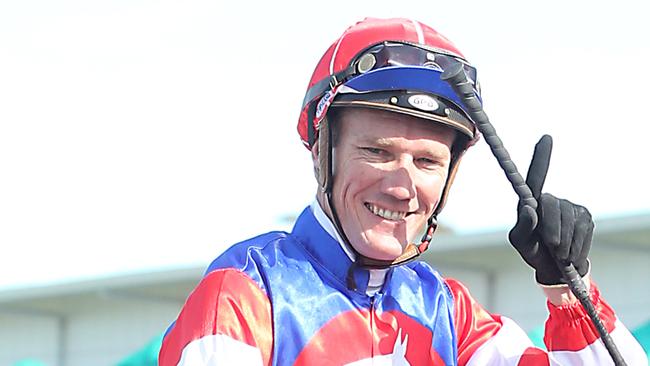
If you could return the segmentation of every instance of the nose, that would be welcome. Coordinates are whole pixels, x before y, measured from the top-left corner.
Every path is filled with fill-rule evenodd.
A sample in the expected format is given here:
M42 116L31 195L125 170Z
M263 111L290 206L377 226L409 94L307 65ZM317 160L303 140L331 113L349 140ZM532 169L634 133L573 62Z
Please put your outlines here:
M399 200L410 200L416 197L416 190L414 176L412 168L408 162L396 163L393 168L385 173L381 188L382 192Z

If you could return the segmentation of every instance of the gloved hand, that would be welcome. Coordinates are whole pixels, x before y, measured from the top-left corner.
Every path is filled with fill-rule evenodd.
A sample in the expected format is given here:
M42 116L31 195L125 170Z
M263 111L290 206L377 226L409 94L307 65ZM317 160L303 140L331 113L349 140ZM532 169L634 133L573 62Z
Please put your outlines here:
M526 182L538 203L537 211L520 201L518 207L518 217L515 225L509 233L509 240L527 264L535 269L537 282L543 285L553 285L565 283L562 274L553 258L554 255L562 264L572 263L581 276L586 275L589 270L589 263L587 257L590 249L594 225L591 215L588 210L584 207L546 193L541 193L546 177L550 161L552 145L552 138L548 135L544 135L539 141L536 146L527 175Z

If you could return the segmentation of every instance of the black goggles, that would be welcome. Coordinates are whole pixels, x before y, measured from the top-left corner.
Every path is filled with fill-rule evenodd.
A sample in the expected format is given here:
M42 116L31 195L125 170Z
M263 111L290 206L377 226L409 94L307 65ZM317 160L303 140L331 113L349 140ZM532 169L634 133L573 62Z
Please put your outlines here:
M392 42L382 42L384 43L373 46L359 54L352 63L357 74L362 74L375 69L391 66L421 66L430 68L442 72L451 65L460 62L463 66L466 74L469 80L478 92L477 70L462 58L444 50L427 46L408 43Z
M465 72L475 91L480 99L480 86L478 82L476 69L465 60L459 56L442 49L407 42L385 41L381 43L371 46L360 52L352 61L349 67L333 75L328 79L322 80L314 85L308 90L303 101L303 107L315 99L323 95L326 91L344 83L354 77L376 69L393 66L421 66L442 72L451 65L460 62L463 66Z

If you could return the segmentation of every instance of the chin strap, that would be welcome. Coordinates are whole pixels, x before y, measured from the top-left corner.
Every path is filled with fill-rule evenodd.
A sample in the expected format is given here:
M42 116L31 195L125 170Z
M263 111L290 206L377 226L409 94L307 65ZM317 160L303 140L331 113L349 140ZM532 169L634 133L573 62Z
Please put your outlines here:
M437 223L433 215L428 221L427 233L423 237L422 242L418 245L411 243L408 244L401 255L393 260L379 260L367 257L359 253L350 245L347 238L343 238L356 255L356 260L351 265L348 271L346 280L348 289L355 291L358 289L354 276L355 268L372 269L385 269L405 264L412 261L421 255L428 247L437 226ZM336 227L341 227L338 223Z
M380 269L392 267L405 264L415 259L425 251L427 250L437 226L437 220L433 215L428 221L427 231L422 238L420 244L417 245L412 243L407 244L402 254L398 257L392 260L379 260L371 258L358 254L357 262L359 267L370 269Z

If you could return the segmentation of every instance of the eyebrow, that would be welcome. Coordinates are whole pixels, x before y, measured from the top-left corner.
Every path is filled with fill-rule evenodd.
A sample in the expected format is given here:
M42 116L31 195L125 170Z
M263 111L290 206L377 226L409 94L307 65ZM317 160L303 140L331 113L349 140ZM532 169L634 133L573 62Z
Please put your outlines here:
M393 145L393 144L389 139L385 138L376 138L368 137L366 141L368 141L368 142L379 146L380 147L389 147Z
M381 148L388 148L394 145L389 138L379 137L381 138L374 137L370 135L364 135L361 139L361 143L375 146ZM443 159L451 155L451 153L447 154L427 149L416 150L416 153L421 155L423 154L431 158L438 159Z
M364 135L360 138L359 143L361 145L369 145L380 148L389 148L393 146L395 144L388 139L390 138L371 136L373 135Z

